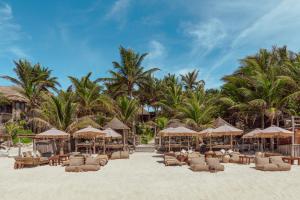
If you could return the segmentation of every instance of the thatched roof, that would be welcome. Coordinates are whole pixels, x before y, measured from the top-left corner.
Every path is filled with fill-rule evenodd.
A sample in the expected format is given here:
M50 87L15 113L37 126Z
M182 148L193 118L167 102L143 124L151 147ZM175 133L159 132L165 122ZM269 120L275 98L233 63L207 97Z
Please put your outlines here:
M232 136L241 135L243 132L243 130L238 129L230 125L224 124L226 125L219 126L218 128L214 129L213 130L211 135L214 137L225 136L234 135Z
M159 132L159 135L164 137L167 136L197 136L198 133L196 131L189 129L185 127L178 127L174 128L170 127L165 129L164 129Z
M26 102L24 103L28 102L28 99L25 97L19 92L20 88L12 86L0 86L0 94L4 96L6 99L10 101L13 101Z
M112 121L107 122L105 126L104 125L105 130L106 128L110 128L116 130L130 130L130 128L125 124L115 117L111 120Z
M261 133L262 130L258 128L255 129L249 132L242 136L242 138L255 138L257 134Z
M108 128L102 131L105 132L105 137L108 138L122 138L122 135L118 133L112 129L110 128Z
M103 137L105 136L105 132L99 129L94 128L91 126L89 126L83 129L81 129L77 131L73 134L73 137L78 138L90 138Z
M209 137L211 133L212 133L214 129L212 128L208 128L199 132L199 135L203 137Z
M169 121L167 125L168 128L172 127L173 128L182 127L186 127L187 129L187 125L181 122L179 122L181 121L177 119L173 119Z
M227 125L232 126L232 125L220 117L219 117L213 121L213 126L216 128L222 126L226 124Z
M291 137L293 136L293 132L276 126L273 125L265 129L261 130L262 131L255 136L265 138L280 137Z
M56 128L51 128L53 129L50 129L44 132L40 133L35 136L35 138L40 139L67 139L71 136L69 134L63 131L55 129Z

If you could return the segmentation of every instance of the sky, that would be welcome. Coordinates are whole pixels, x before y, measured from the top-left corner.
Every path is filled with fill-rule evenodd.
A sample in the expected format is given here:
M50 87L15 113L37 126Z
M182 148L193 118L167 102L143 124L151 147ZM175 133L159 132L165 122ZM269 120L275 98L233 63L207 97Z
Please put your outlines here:
M13 76L14 60L26 59L34 63L39 62L42 66L50 68L65 89L70 83L68 76L81 77L89 72L93 72L93 78L108 76L108 71L112 69L112 61L120 61L118 49L121 45L127 48L131 48L140 53L149 53L143 64L145 68L157 67L162 69L154 75L161 78L168 73L183 74L195 69L199 71L199 79L205 80L207 88L219 88L222 84L221 78L231 73L239 67L239 60L248 55L253 55L261 48L271 49L273 45L280 46L287 45L290 50L299 52L300 48L300 0L294 0L154 0L51 0L46 1L34 0L0 0L0 75L8 75ZM8 81L0 79L0 85L11 85Z

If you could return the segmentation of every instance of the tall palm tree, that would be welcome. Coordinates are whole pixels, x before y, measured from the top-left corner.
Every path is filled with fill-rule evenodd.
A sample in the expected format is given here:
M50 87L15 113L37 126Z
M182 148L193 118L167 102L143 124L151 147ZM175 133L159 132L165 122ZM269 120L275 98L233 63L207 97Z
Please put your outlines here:
M139 87L145 83L145 79L153 73L159 69L157 68L153 68L146 70L142 67L142 63L147 54L145 53L141 55L135 52L131 49L126 49L121 46L120 51L121 63L113 61L114 70L110 70L111 78L101 78L100 80L104 80L109 87L112 91L126 90L124 91L129 97L133 98L134 88Z
M72 83L72 85L75 89L74 93L75 95L75 100L78 104L78 116L80 117L88 115L93 115L100 111L102 111L107 112L112 111L112 105L111 100L107 95L101 94L102 89L100 85L99 85L97 81L92 81L90 78L92 74L93 73L89 73L85 76L84 76L80 79L73 77L69 77Z
M47 68L39 66L41 64L36 64L32 67L31 63L26 60L20 60L18 61L14 61L15 65L14 71L16 75L16 78L11 76L2 76L2 78L7 79L20 88L19 92L25 96L29 101L27 106L29 111L35 108L39 105L41 101L41 97L43 92L49 92L51 89L56 91L56 87L61 85L57 82L57 78L51 75L52 71Z
M198 79L197 81L199 72L198 70L194 70L191 72L186 73L188 74L180 75L181 76L181 80L185 89L190 91L196 89L198 87L203 87L204 85L204 81L202 80L198 81Z

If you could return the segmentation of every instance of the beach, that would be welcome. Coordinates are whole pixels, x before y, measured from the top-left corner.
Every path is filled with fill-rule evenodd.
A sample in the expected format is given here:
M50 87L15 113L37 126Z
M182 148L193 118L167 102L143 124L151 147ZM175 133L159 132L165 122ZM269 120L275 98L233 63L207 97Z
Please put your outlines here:
M294 165L291 171L283 172L264 172L253 169L254 165L225 164L225 171L216 173L202 172L192 172L187 166L165 167L159 154L151 153L135 153L130 155L130 159L120 160L110 160L108 164L99 171L95 172L73 173L66 173L63 166L43 166L18 170L13 169L14 158L0 158L0 188L1 200L40 200L61 200L70 199L74 200L91 199L102 199L111 200L130 199L134 200L143 199L170 199L211 200L216 199L220 200L261 199L268 200L299 199L300 193L299 187L300 183L300 166Z

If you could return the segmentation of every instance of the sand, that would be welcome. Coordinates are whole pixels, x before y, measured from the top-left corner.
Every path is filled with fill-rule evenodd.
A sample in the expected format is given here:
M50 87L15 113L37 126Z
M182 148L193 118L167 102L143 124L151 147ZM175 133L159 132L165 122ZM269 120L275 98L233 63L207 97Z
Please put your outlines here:
M13 164L14 160L11 158L0 158L0 200L7 200L76 200L103 199L108 200L119 199L117 200L128 199L135 200L148 199L177 200L175 199L204 200L244 200L249 199L254 200L258 199L269 200L300 199L300 166L293 166L291 171L287 172L263 172L255 170L252 165L225 164L225 171L216 173L200 172L193 172L189 170L187 166L177 167L166 167L161 163L162 159L159 155L152 153L136 153L126 160L114 160L110 162L98 172L74 173L68 173L64 172L64 168L59 166L54 167L44 166L19 170L13 170Z

